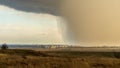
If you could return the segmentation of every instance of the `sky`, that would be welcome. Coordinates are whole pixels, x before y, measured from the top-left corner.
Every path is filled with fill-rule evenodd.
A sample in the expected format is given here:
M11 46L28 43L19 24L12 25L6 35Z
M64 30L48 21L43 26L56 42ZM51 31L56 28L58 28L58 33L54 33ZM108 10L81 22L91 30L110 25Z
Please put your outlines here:
M60 44L64 43L61 32L60 32L57 24L58 22L57 23L58 16L52 15L53 14L43 13L37 13L27 12L16 10L7 6L1 5L0 6L0 43L7 43L22 44L26 43L33 44Z
M100 45L107 44L109 47L109 43L111 45L116 45L120 44L120 1L118 0L0 0L0 40L1 42L14 43L43 43L43 44L47 43L51 44L56 43L66 43L66 41L73 44L77 42L79 44L83 43L87 44L89 43L93 45ZM59 17L61 17L65 19L65 21L58 21Z

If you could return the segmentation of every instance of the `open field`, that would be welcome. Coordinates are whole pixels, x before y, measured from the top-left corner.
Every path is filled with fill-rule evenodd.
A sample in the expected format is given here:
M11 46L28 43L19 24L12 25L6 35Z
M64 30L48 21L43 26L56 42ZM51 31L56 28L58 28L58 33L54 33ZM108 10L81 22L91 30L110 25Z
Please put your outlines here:
M34 48L31 50L42 51L74 51L87 52L85 51L92 52L120 52L120 47L75 47L77 48L71 47L73 48L49 48L51 49L47 48L38 48L34 49Z
M83 51L85 52L75 51L40 51L26 50L16 49L13 49L9 50L0 50L0 68L120 68L120 52L91 52Z

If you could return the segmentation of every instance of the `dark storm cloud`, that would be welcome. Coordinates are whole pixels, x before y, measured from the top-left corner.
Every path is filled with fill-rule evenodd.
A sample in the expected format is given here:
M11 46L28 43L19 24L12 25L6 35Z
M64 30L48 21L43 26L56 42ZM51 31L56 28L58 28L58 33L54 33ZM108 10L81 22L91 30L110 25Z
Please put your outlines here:
M58 6L60 2L59 1L61 0L0 0L0 4L6 6L11 7L9 8L14 8L14 9L27 12L40 13L47 13L57 15L59 14L58 10Z

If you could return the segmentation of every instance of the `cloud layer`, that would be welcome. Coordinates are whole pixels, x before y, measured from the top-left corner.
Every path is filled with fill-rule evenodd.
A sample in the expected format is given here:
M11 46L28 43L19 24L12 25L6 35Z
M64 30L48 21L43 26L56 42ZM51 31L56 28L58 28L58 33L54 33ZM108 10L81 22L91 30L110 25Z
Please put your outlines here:
M60 14L58 12L58 7L60 2L59 1L61 0L0 0L0 4L3 5L7 6L11 8L13 8L17 10L28 12L41 13L47 13L56 15Z

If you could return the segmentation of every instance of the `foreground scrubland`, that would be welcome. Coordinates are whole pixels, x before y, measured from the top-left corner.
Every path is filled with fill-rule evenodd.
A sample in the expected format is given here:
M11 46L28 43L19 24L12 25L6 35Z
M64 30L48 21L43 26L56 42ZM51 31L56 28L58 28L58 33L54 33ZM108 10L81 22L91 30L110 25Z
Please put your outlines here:
M12 49L10 50L0 50L0 68L120 68L120 52L87 52L71 51L38 51L28 50Z

